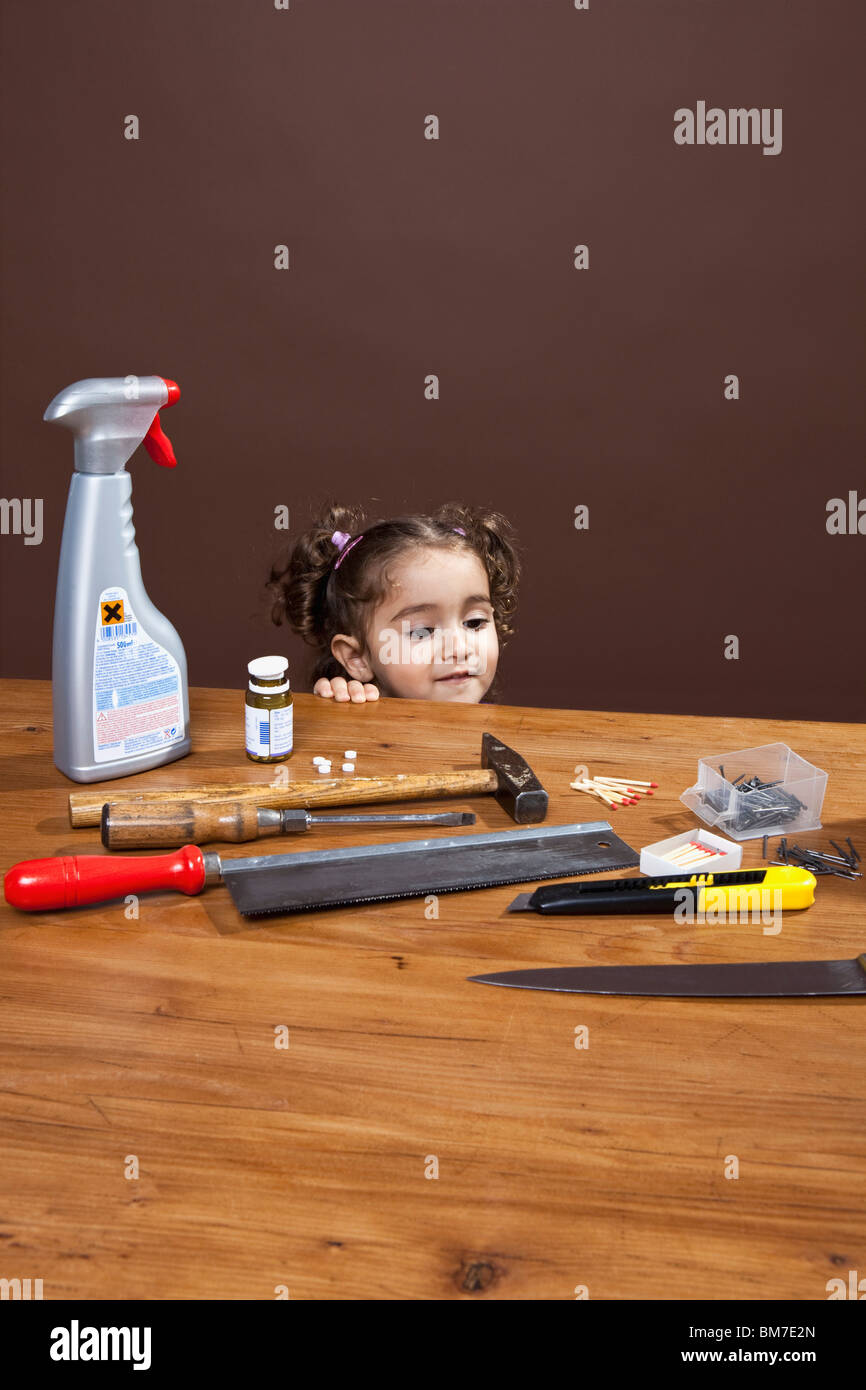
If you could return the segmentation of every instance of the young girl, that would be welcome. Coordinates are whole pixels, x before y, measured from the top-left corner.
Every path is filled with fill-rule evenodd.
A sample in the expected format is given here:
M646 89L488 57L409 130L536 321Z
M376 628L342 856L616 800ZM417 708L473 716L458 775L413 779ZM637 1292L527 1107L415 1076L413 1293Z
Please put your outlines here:
M272 569L269 587L275 599L271 617L277 625L285 619L317 651L314 693L340 701L364 702L382 695L443 701L480 702L491 687L496 673L500 647L512 631L519 567L508 522L499 514L450 504L431 516L416 515L367 524L360 512L333 506L298 540L285 567Z

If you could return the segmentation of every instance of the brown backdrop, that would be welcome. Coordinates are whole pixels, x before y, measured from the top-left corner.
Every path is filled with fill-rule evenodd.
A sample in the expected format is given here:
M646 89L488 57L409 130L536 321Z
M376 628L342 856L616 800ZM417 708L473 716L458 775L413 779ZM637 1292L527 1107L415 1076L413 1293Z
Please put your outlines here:
M77 0L77 4L5 0L2 495L44 498L44 542L2 535L2 674L48 677L54 588L72 440L40 419L56 391L83 376L160 373L177 379L184 396L164 419L180 463L170 476L138 452L131 470L145 585L184 637L193 684L241 686L249 657L284 649L302 686L301 646L269 624L262 580L286 536L273 530L274 507L289 505L294 534L323 496L368 501L383 516L452 498L496 504L517 526L527 562L518 634L504 657L502 697L512 703L861 720L865 714L862 604L866 537L826 533L828 499L863 495L863 0L591 0L587 12L564 0L293 0L285 12L268 0ZM783 148L676 146L673 111L697 104L783 108ZM725 374L739 374L741 400L723 399ZM424 400L426 374L439 374L441 399ZM576 244L589 245L590 269L572 268ZM574 507L589 505L590 530L574 530ZM274 246L289 246L291 269L274 269ZM123 139L126 115L140 117L140 140ZM740 637L740 660L724 659L725 635ZM425 115L441 120L439 141L424 140Z

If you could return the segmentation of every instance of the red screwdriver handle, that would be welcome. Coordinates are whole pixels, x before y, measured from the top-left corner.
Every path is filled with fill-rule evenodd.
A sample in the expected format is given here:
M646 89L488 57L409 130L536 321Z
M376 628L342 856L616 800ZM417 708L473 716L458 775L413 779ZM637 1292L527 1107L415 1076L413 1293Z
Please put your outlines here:
M108 901L133 893L163 889L174 889L189 895L200 893L205 883L205 865L203 852L196 845L187 845L173 853L153 856L76 855L23 861L11 867L4 878L5 898L10 905L25 911L43 911Z

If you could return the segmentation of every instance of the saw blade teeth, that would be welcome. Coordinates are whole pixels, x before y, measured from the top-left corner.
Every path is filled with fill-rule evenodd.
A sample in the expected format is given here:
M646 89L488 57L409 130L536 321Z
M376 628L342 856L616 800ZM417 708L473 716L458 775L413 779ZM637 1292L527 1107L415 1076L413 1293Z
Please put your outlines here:
M412 898L423 897L429 892L439 894L459 892L472 892L482 889L511 886L527 882L522 877L474 883L470 886L464 884L443 886L428 890L424 889L410 895L403 893L384 893L357 898L345 897L329 902L303 903L271 907L242 907L234 902L244 917L283 916L298 913L358 906L380 902L408 900ZM574 871L568 875L568 879L595 873L603 873L636 866L640 861L636 858L629 864L601 864ZM529 882L538 882L551 878L562 878L562 867L558 868L549 874L540 876Z

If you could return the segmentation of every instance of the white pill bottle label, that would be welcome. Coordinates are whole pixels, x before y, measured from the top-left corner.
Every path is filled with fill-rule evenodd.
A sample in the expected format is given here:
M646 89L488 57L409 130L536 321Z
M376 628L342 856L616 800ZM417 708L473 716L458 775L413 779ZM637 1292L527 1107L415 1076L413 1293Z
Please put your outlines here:
M260 709L247 705L245 726L246 738L246 752L254 756L271 758L284 756L292 752L293 744L293 705L271 709Z

